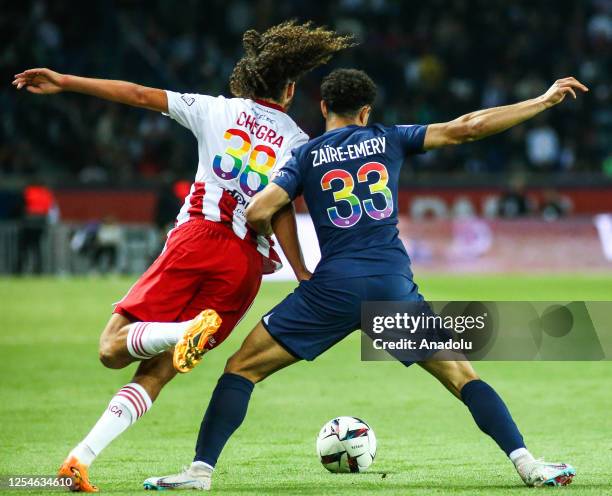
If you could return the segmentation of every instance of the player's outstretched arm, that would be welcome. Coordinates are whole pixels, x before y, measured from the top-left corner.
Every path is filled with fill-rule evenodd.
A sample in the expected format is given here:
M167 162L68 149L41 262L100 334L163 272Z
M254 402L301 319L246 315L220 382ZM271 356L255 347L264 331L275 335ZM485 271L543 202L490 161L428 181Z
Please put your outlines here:
M46 68L39 68L27 70L14 76L13 85L19 90L23 88L32 93L39 94L54 94L65 91L81 93L116 102L161 112L168 112L168 104L166 92L160 89L151 88L128 82L123 81L88 78L58 73Z
M577 91L587 92L588 88L573 77L567 77L556 81L544 94L536 98L505 106L497 107L476 111L462 116L450 122L432 124L428 126L423 146L426 150L449 145L456 145L481 139L494 134L499 133L530 119L545 110L562 102L569 93L575 100Z

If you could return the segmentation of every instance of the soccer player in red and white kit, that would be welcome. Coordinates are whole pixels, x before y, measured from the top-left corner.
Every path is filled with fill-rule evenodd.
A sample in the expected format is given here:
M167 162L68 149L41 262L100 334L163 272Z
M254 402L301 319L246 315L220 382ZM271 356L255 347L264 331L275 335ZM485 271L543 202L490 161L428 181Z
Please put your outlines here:
M36 94L53 94L66 90L165 113L193 132L198 141L199 161L195 180L160 255L117 305L100 338L100 360L108 368L121 368L136 360L141 361L132 381L119 390L89 434L72 450L60 469L59 476L72 478L74 491L95 492L98 488L89 482L88 468L101 451L148 410L164 385L178 372L186 372L199 362L205 352L219 345L230 333L249 308L260 286L262 274L274 271L281 264L268 239L254 232L246 223L245 211L252 197L268 183L268 175L274 166L289 159L291 150L307 141L308 137L285 112L294 95L295 83L304 73L328 61L334 53L351 46L351 39L308 23L301 25L288 21L261 33L250 29L243 35L244 57L236 64L230 79L231 99L195 94L181 94L124 82L63 75L48 69L31 69L16 75L13 84ZM298 246L293 210L289 209L276 219L274 231L298 279L309 277Z

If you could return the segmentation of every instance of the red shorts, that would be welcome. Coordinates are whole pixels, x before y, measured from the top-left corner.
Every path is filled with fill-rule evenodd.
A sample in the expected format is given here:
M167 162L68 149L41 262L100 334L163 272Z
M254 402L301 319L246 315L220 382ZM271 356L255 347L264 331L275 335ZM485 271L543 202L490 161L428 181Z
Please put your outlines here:
M114 312L124 316L132 321L155 322L178 322L191 319L204 309L213 309L220 315L223 324L206 346L213 349L227 337L250 307L260 287L263 269L263 257L254 246L238 238L228 226L202 219L193 219L172 230L161 254L115 307Z

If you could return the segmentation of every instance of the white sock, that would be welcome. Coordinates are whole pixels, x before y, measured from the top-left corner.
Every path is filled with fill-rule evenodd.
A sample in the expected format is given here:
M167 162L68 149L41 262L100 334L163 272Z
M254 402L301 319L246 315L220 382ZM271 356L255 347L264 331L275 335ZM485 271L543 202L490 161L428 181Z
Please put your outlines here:
M190 468L196 472L211 473L214 471L214 467L202 461L193 461Z
M510 459L518 470L520 466L524 465L526 463L533 462L535 459L531 453L525 448L520 448L513 451L508 455Z
M111 400L106 410L86 437L71 451L70 455L74 456L82 463L89 466L105 447L122 433L139 418L150 409L152 402L148 394L142 386L136 383L129 383L119 390Z
M140 359L148 359L156 355L173 347L181 338L190 321L185 322L175 323L142 322L131 323L127 338L127 348L131 356Z

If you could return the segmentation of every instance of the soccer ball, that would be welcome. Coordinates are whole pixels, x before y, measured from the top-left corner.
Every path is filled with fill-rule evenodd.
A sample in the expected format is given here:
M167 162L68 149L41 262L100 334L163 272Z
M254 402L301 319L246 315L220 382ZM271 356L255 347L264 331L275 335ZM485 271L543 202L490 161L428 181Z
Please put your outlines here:
M369 468L375 458L377 445L376 438L374 432L367 423L358 418L345 416L332 419L323 426L318 435L316 445L317 453L323 466L332 473L364 472Z

